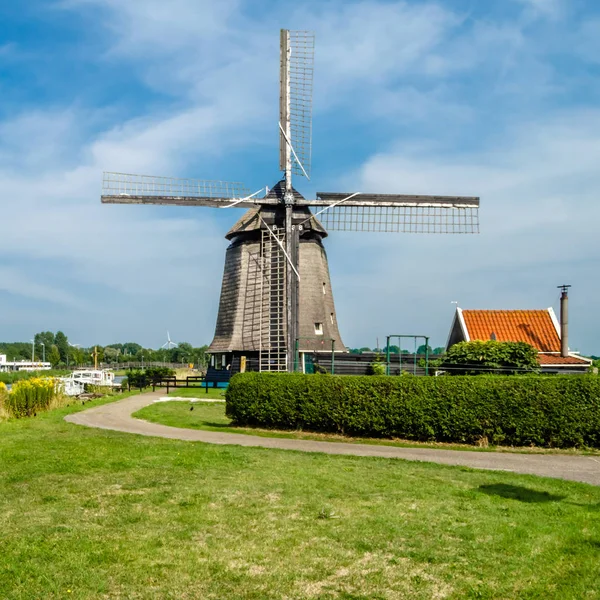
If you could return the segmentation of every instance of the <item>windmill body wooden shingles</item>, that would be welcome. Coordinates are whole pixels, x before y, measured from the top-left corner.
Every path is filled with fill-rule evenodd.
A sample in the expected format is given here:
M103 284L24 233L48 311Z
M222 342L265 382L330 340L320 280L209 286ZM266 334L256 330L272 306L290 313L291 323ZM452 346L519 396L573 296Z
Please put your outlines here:
M284 219L283 208L263 207L247 211L225 236L232 241L226 253L219 309L214 339L209 348L209 352L258 353L267 343L272 309L263 300L266 296L264 287L270 283L265 279L264 250L261 244L262 233L268 227L275 231L281 230ZM302 227L299 236L297 263L300 276L298 292L298 335L299 351L330 349L334 339L336 351L346 351L339 332L326 252L322 242L327 233L316 218L312 216L308 208L298 206L293 212L293 222L297 228ZM303 198L296 192L299 200Z

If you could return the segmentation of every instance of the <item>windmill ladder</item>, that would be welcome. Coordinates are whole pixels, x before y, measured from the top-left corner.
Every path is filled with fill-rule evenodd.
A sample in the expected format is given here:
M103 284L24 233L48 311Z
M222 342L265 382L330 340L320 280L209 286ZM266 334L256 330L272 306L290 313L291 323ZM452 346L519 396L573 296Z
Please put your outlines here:
M286 315L285 311L286 303L286 261L282 247L276 242L275 235L281 244L285 245L285 235L283 231L274 230L272 235L269 231L263 230L261 243L263 271L262 284L263 317L266 321L266 327L261 328L261 341L259 366L260 371L281 372L287 371L286 325Z

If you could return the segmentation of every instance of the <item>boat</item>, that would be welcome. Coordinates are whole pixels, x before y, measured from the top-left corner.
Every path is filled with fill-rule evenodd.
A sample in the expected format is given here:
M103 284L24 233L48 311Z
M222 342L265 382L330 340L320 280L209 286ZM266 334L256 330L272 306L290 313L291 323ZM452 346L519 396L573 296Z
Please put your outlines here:
M70 396L75 396L84 392L87 385L106 387L117 387L121 384L114 383L114 374L111 370L91 369L74 370L68 377L59 378L65 393Z

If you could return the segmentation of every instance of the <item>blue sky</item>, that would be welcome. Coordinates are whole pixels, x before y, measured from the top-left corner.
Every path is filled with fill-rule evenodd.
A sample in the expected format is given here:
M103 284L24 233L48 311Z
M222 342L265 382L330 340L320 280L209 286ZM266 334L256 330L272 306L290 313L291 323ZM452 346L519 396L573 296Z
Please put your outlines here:
M558 284L571 283L571 348L600 355L598 240L600 177L600 5L589 0L475 0L324 2L161 0L32 0L0 5L0 340L25 340L41 329L64 330L74 342L86 344L133 340L155 347L163 343L168 328L174 340L209 344L214 331L228 227L238 215L232 211L100 205L102 170L243 181L252 190L277 182L278 30L283 27L316 31L316 59L312 182L296 182L307 198L317 190L481 195L481 234L477 236L421 236L332 232L326 243L342 338L348 346L369 345L389 333L425 333L438 345L445 344L455 299L463 308L558 308Z

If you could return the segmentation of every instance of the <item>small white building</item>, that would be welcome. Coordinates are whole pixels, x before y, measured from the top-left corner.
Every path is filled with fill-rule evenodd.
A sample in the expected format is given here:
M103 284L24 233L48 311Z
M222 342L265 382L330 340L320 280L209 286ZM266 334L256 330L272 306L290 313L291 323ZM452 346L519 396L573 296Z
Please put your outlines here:
M24 361L26 360L8 362L6 355L0 353L0 372L19 371L42 371L51 369L51 365L49 362L33 361Z

